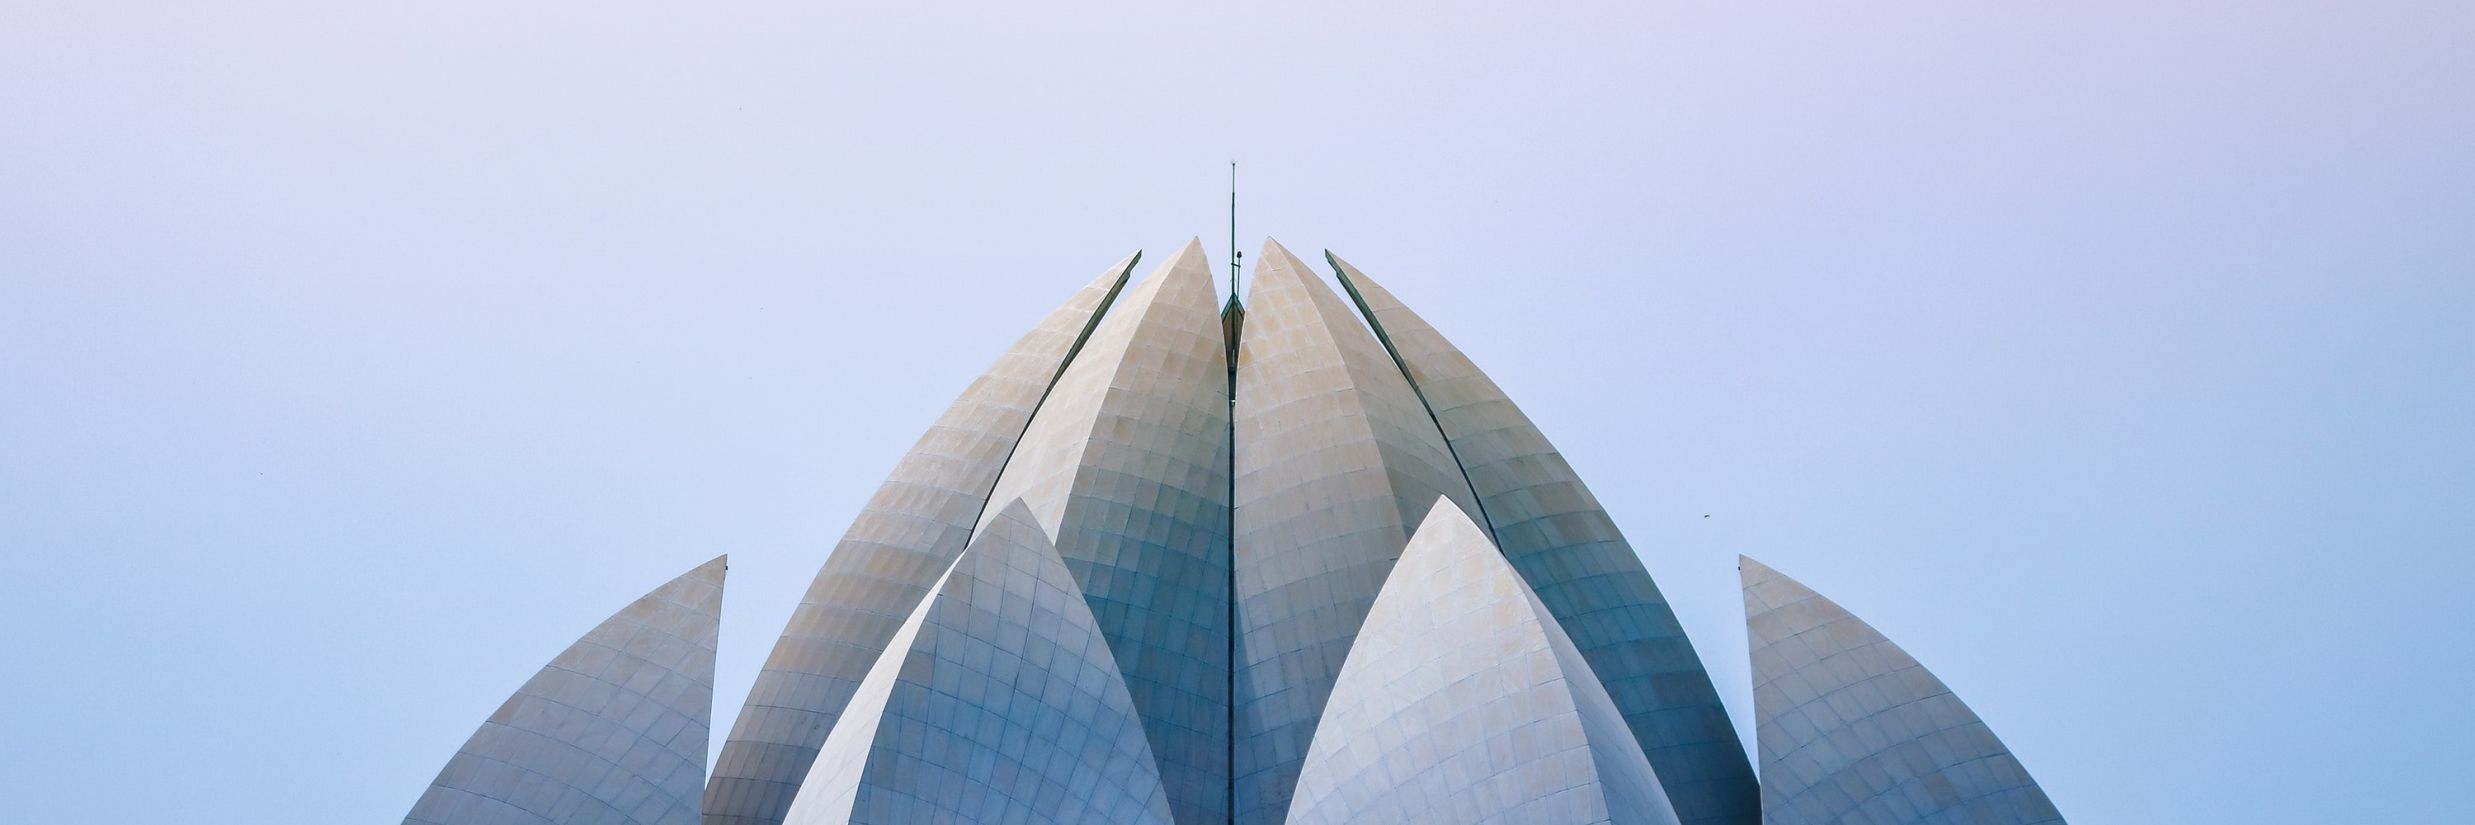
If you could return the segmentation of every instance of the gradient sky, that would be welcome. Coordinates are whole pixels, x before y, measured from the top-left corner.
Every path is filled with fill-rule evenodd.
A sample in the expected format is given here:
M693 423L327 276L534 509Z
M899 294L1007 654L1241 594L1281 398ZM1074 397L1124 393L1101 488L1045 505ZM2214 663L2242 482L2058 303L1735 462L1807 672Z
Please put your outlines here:
M1335 250L1389 286L1487 367L1564 449L1645 554L1740 719L1749 711L1735 554L1754 555L1850 607L1918 655L1991 723L2074 822L2475 822L2475 704L2475 8L2460 2L1481 4L1156 4L1028 10L925 4L116 3L0 0L0 751L12 822L159 817L198 822L394 823L477 723L550 656L625 602L719 551L733 556L716 703L718 740L809 576L902 450L1005 345L1112 260L1202 236L1226 271L1225 163L1243 162L1242 243Z

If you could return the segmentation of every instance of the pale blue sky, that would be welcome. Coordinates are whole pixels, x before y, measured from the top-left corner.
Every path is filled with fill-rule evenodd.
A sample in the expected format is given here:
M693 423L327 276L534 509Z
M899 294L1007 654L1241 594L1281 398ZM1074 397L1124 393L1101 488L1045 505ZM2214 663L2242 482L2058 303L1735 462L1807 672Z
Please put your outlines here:
M472 727L545 660L613 609L718 551L732 554L717 736L821 557L900 452L1002 347L1109 262L1138 247L1160 257L1198 233L1225 263L1225 162L1245 162L1243 244L1335 249L1408 300L1491 371L1566 450L1649 559L1742 721L1748 704L1734 554L1750 553L1846 604L1907 646L1981 712L2078 823L2472 821L2475 568L2475 10L2456 2L1957 3L1491 4L989 7L912 4L103 3L0 0L0 710L0 792L18 823L162 816L197 822L394 823Z

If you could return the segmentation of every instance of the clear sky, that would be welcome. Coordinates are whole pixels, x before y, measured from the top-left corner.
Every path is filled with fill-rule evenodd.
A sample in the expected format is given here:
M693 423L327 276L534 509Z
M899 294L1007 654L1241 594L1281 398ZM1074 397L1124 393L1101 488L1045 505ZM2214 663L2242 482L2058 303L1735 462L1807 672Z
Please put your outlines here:
M733 556L717 698L717 740L808 578L899 453L1006 344L1114 259L1202 237L1225 263L1225 163L1243 162L1242 244L1335 250L1393 289L1491 370L1571 457L1649 560L1743 723L1749 705L1734 555L1751 554L1837 599L1904 644L1981 712L2078 823L2473 821L2475 637L2475 9L2462 2L1713 3L1076 5L1038 10L917 3L118 3L0 0L0 673L0 790L16 823L152 817L279 824L395 822L472 728L545 660L617 607L717 552Z

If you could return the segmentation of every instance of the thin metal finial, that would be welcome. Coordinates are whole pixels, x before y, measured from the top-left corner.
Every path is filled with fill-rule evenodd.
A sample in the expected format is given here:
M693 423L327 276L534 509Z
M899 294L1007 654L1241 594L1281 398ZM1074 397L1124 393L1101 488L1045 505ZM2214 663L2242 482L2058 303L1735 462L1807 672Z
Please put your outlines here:
M1232 254L1230 264L1232 269L1230 298L1233 303L1238 299L1239 289L1238 281L1241 271L1242 252L1237 246L1237 162L1233 159L1230 164L1231 169L1230 202L1230 247Z

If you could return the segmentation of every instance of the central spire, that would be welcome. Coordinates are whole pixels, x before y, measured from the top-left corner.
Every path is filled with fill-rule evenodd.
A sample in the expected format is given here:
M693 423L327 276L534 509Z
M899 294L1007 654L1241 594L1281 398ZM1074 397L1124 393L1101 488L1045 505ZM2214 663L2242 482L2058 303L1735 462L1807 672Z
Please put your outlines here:
M1231 272L1229 306L1238 305L1239 295L1239 278L1241 273L1243 253L1237 246L1237 164L1233 159L1230 164L1231 175L1230 192L1229 248L1232 254L1230 262ZM1235 337L1231 336L1230 340L1234 341Z

